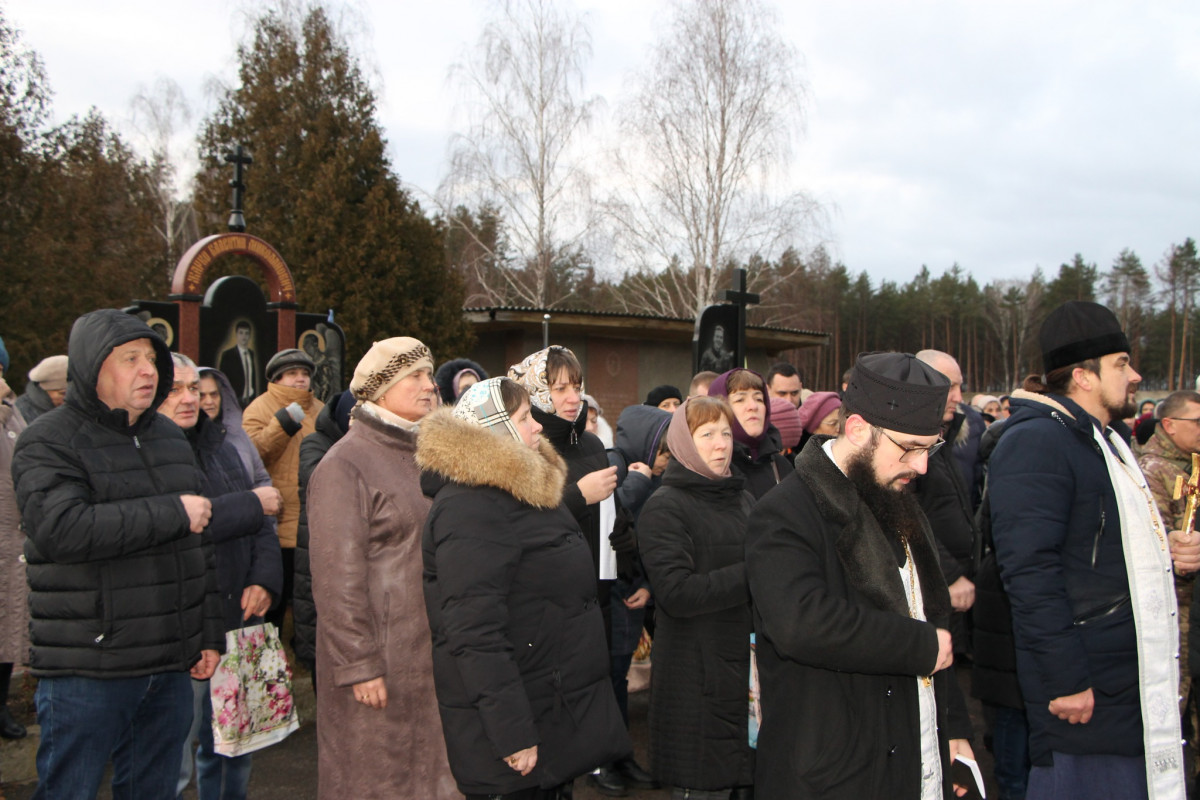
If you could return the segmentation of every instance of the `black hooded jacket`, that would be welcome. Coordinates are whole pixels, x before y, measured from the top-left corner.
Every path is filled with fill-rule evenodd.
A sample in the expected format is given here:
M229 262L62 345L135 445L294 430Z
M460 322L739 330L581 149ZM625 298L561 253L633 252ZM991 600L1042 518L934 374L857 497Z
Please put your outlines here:
M434 379L443 402L446 406L453 406L458 398L455 393L453 384L455 376L464 369L470 369L476 373L481 381L489 377L487 372L476 362L467 358L459 358L443 363L435 372Z
M20 437L13 457L13 480L26 534L25 553L30 591L32 670L36 676L132 677L190 669L203 649L223 649L223 629L211 547L191 531L180 495L200 493L201 475L187 440L173 421L155 412L172 387L173 369L169 351L161 339L138 319L112 308L86 314L73 325L69 342L70 384L65 404L39 417ZM131 426L125 409L111 409L99 400L96 387L102 364L115 347L142 338L152 341L160 379L151 405Z
M629 472L629 464L640 462L653 467L660 446L672 418L671 413L653 406L640 405L627 407L620 415L616 429L615 446L609 453L609 464L618 467L618 487L616 491L617 501L636 519L644 503L661 483L660 476L648 478L637 472Z

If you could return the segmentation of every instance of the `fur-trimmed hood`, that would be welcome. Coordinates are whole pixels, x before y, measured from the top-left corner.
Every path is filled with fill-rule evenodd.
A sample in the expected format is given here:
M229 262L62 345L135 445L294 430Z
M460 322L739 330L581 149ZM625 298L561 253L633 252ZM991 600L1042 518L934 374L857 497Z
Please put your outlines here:
M544 509L554 508L561 504L567 473L567 465L547 440L543 437L536 452L508 436L502 436L453 416L452 409L444 408L429 415L422 421L417 440L416 462L423 472L422 487L429 494L435 494L441 483L448 481L465 486L498 488L525 504ZM426 480L431 476L439 477L442 481Z

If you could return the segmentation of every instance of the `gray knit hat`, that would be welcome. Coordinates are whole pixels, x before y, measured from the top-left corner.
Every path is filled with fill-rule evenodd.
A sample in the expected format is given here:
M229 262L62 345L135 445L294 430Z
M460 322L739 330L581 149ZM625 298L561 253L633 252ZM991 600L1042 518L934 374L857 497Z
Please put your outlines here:
M313 361L304 351L294 348L289 348L276 353L268 362L266 366L266 375L269 382L273 382L285 372L293 368L302 368L307 369L311 377L315 370L315 365Z
M38 384L43 390L52 391L59 391L67 389L68 359L67 355L54 355L46 358L39 362L28 374L29 380Z

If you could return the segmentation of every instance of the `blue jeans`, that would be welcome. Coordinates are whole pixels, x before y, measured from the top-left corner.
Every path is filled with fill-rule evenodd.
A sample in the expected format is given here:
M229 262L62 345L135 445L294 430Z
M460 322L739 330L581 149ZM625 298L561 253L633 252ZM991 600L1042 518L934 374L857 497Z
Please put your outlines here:
M1031 800L1093 800L1100 797L1109 800L1146 800L1148 793L1145 758L1108 755L1071 755L1053 752L1053 767L1033 766L1030 772L1027 797Z
M1028 725L1024 710L1000 706L991 706L994 713L993 738L994 775L999 791L999 800L1025 800L1030 767Z
M174 800L183 743L192 720L192 681L186 672L172 672L135 678L103 679L76 677L40 678L35 698L41 735L37 756L38 785L33 800L90 800L97 796L109 759L113 764L112 796L114 800Z
M192 773L193 745L197 780L197 791L199 800L245 800L248 793L252 762L252 754L235 757L227 757L215 753L212 731L212 708L209 681L194 681L192 683L194 698L194 719L183 750L182 764L177 785L177 793L181 794L190 781Z

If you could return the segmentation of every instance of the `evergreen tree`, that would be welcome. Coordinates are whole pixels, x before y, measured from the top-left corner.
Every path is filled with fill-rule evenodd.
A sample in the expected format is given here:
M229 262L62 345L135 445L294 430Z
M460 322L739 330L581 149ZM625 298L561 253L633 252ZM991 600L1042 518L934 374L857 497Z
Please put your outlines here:
M465 353L472 336L462 315L463 283L447 265L442 230L424 215L418 203L402 189L386 155L373 94L347 42L322 8L314 6L300 12L269 10L255 21L249 40L238 47L239 85L227 89L212 116L204 122L199 138L202 167L197 179L196 203L203 233L223 230L228 211L228 173L221 165L221 154L236 142L247 145L256 159L249 169L245 213L248 231L267 240L281 253L294 274L300 308L310 310L334 309L347 337L347 359L352 365L374 340L397 335L418 336L440 360Z
M50 91L38 55L24 47L16 30L8 25L0 10L0 304L4 309L4 339L12 361L6 378L19 392L27 370L48 354L65 353L70 326L76 317L95 308L126 306L133 297L165 297L168 287L161 277L164 262L153 231L152 202L146 192L147 167L113 131L96 110L81 119L73 118L49 132L42 128L49 110Z
M1068 301L1096 301L1096 284L1099 277L1097 265L1085 262L1081 254L1076 253L1071 263L1061 263L1058 275L1047 284L1043 302L1043 316Z

